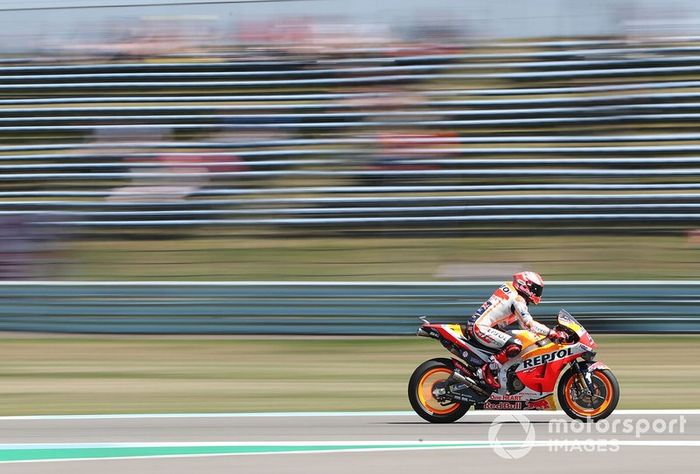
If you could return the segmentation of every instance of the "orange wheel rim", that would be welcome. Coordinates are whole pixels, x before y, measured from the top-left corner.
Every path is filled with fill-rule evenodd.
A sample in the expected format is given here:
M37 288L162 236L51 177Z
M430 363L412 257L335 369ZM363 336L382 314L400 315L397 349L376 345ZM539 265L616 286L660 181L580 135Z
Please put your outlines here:
M452 403L448 405L441 405L433 395L432 391L435 384L445 380L451 375L452 371L447 368L439 367L427 371L421 378L417 386L418 396L421 406L428 412L437 415L444 415L452 412L459 408L459 403Z
M593 375L594 378L602 382L605 390L605 400L597 407L591 408L579 405L581 404L572 397L572 390L575 377L570 377L565 386L565 396L568 406L578 415L584 417L594 417L604 412L608 407L612 401L614 394L612 383L605 374L595 372Z

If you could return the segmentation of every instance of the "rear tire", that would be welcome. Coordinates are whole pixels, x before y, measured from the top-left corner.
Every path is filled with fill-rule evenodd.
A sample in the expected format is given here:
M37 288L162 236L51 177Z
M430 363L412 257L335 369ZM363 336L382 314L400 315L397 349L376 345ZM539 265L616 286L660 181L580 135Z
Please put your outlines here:
M460 402L454 402L447 405L441 405L432 394L433 387L436 383L446 380L452 373L454 368L450 359L437 358L426 361L416 368L410 379L408 387L408 397L412 407L416 413L424 419L432 423L451 423L461 418L471 408L471 404Z
M583 421L597 421L607 418L615 409L619 401L620 391L617 379L609 369L603 369L593 370L592 379L596 394L603 399L588 400L583 397L576 398L574 385L579 374L571 367L562 377L557 388L557 401L562 410L571 418Z

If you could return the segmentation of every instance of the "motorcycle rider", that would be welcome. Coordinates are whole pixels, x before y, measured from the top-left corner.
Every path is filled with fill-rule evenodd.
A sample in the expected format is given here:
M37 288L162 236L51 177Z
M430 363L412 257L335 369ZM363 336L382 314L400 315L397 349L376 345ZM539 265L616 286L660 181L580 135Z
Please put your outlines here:
M475 340L484 346L500 350L490 356L490 360L479 369L478 374L484 382L494 390L499 390L498 373L503 364L508 360L518 355L522 349L520 341L502 330L507 326L517 320L522 328L547 337L554 341L562 341L567 339L566 333L553 330L533 319L528 310L528 303L539 304L542 295L544 284L542 277L537 273L529 271L514 274L511 282L506 282L497 289L493 294L474 314L469 321L468 326L470 334Z

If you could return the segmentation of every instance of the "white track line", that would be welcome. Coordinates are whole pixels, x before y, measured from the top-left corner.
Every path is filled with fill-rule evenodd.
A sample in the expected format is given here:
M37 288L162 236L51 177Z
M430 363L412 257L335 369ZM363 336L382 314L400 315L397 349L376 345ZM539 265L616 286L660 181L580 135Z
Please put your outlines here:
M36 415L4 416L0 417L0 421L65 420L97 420L120 419L174 419L197 418L306 418L329 417L383 417L418 416L412 411L360 411L358 412L274 412L252 413L174 413L152 414L98 414L76 415ZM529 417L543 417L566 416L563 411L525 411L475 410L468 413L465 418L480 416L496 416L506 413L519 413ZM613 415L700 415L700 409L684 409L650 410L616 410Z
M425 439L421 441L401 440L374 440L360 441L356 440L336 441L250 441L174 442L127 442L105 443L37 443L0 444L0 450L17 449L59 449L72 448L76 449L89 448L127 448L178 447L234 447L269 446L273 447L286 446L301 447L312 446L335 447L341 448L346 447L379 446L394 445L398 447L432 448L437 447L462 447L473 444L491 447L496 445L525 447L526 446L537 447L555 444L576 445L583 443L601 445L615 443L633 446L700 446L700 440L674 439L640 440L642 439L624 440L608 438L604 439L575 439L524 441L519 440L491 442L485 439L479 440L429 440Z
M268 418L323 417L369 417L406 416L416 414L411 411L361 411L357 412L272 412L250 413L159 413L152 414L148 413L140 414L97 414L75 415L34 415L6 416L0 417L0 421L29 420L88 420L111 419L146 419L213 418Z

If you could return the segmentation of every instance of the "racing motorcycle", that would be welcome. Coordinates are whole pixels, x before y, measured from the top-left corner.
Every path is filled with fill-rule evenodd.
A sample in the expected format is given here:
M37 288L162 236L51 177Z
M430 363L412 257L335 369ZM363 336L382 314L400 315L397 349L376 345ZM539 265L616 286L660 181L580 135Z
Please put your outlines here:
M408 388L408 397L413 408L419 416L432 423L447 423L457 421L473 406L477 409L502 410L555 410L557 405L571 418L586 421L597 421L605 418L613 412L619 400L619 385L611 370L603 363L595 361L597 344L581 324L564 309L558 313L556 329L565 333L568 339L559 343L525 330L515 330L510 333L521 342L523 348L520 354L506 362L498 373L501 388L495 391L483 382L476 374L496 350L480 344L457 324L433 324L423 317L417 335L436 339L456 357L431 359L418 366L411 376Z

